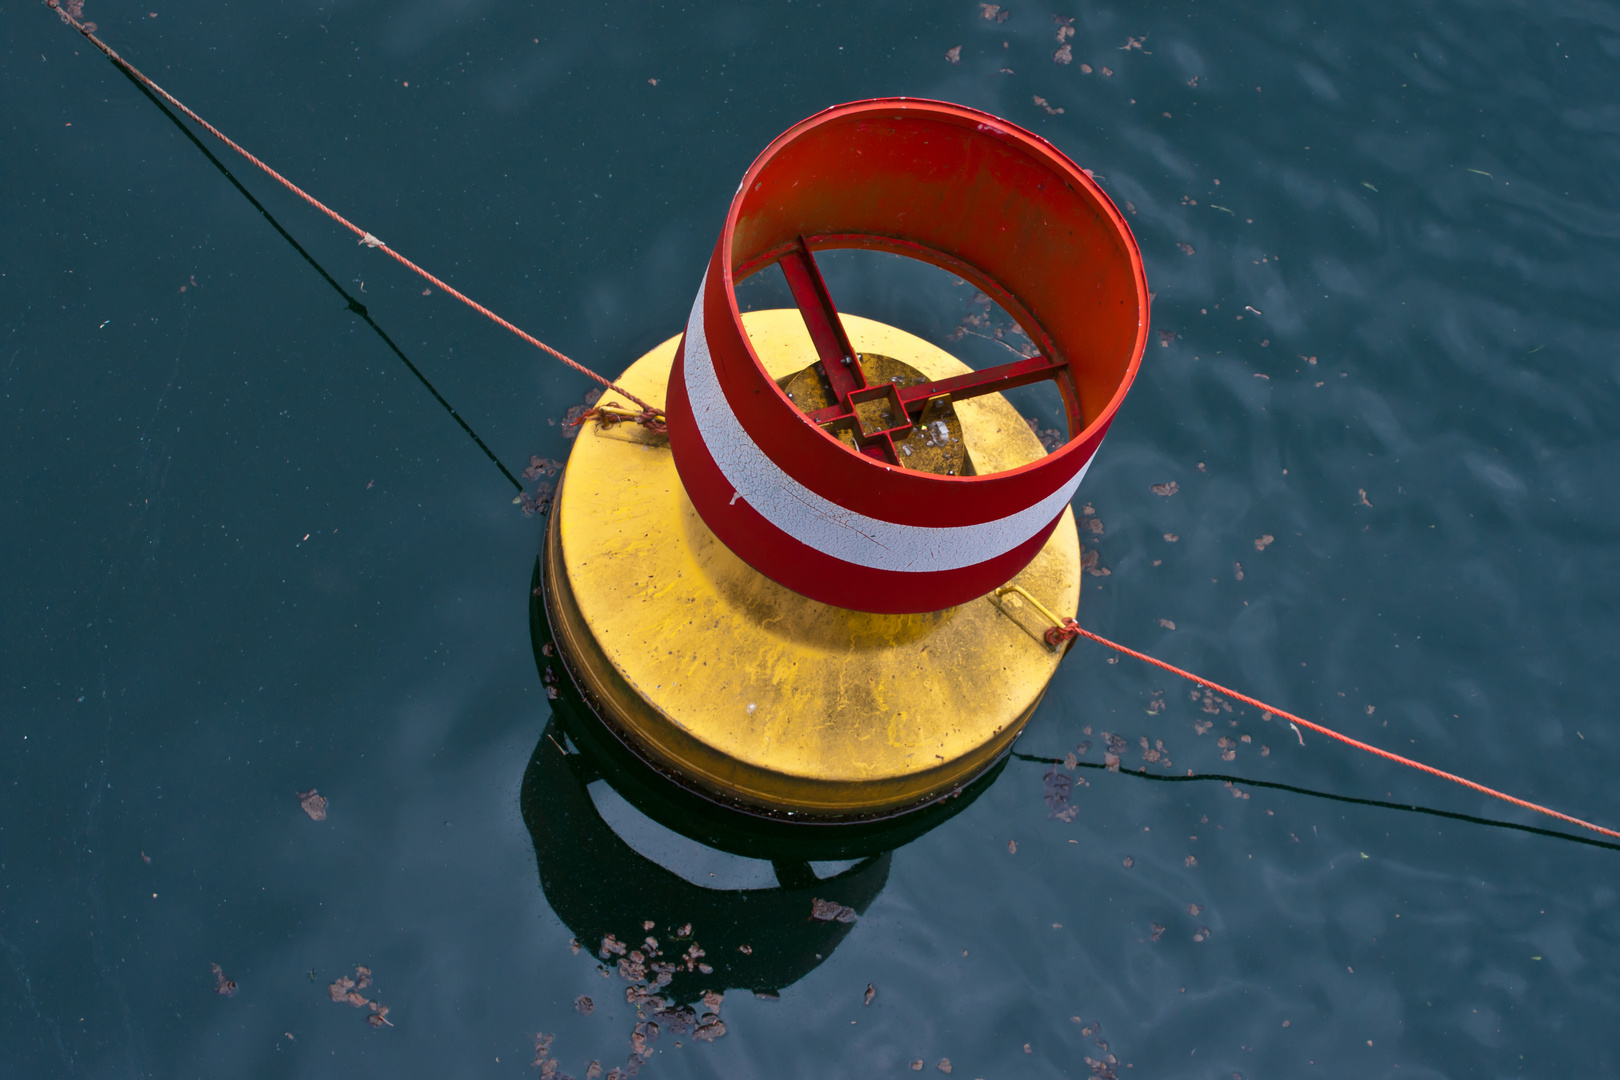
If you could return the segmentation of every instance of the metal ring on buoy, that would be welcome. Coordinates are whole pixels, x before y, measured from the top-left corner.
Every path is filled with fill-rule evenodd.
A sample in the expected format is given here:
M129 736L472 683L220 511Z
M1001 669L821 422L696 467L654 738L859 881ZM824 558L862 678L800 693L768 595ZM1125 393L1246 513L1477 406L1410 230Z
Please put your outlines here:
M1040 137L976 109L919 99L879 99L832 108L791 128L766 149L743 177L698 294L667 388L668 435L681 481L703 521L725 545L757 571L809 598L857 611L903 613L938 610L968 601L1011 579L1039 550L1072 497L1137 371L1147 338L1149 300L1140 253L1120 213L1084 171ZM814 263L814 250L856 247L909 256L949 270L1001 304L1035 343L1038 355L977 372L913 386L867 382ZM1044 380L1054 381L1064 400L1070 439L1049 455L1016 469L986 475L938 475L905 467L893 444L931 402L997 392ZM744 330L734 286L753 273L781 263L836 403L807 414L769 377ZM880 402L889 428L866 423L860 405Z

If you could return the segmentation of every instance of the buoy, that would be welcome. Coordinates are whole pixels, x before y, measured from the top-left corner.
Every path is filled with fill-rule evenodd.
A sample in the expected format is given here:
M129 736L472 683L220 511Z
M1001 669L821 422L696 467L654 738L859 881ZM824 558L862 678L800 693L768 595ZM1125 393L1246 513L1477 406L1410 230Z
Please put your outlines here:
M579 696L624 750L677 786L714 804L791 822L874 821L950 799L1003 759L1054 675L1064 647L1046 632L1078 611L1081 549L1070 501L1135 374L1147 338L1147 295L1139 252L1120 214L1086 173L1039 137L983 112L940 102L888 98L832 108L789 129L761 154L738 187L685 331L647 352L615 383L666 412L668 435L632 424L583 424L554 504L541 563L547 628ZM950 271L1002 305L1034 344L1034 354L977 372L938 347L889 325L837 311L815 264L814 251L853 247L910 256ZM1001 392L1047 379L1057 385L1068 420L1069 439L1050 453ZM735 284L780 263L798 308L741 313ZM598 406L602 421L624 411L609 392Z

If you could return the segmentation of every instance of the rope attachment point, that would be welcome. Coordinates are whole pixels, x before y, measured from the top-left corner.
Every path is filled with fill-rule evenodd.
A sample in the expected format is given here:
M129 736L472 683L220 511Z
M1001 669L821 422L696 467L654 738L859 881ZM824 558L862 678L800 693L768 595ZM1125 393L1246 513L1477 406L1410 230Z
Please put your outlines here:
M613 403L595 406L565 422L566 426L577 427L590 420L595 420L599 427L608 428L625 421L637 423L654 434L667 434L667 420L662 411L647 406L638 411Z
M998 599L1009 594L1016 594L1029 603L1053 625L1045 630L1043 638L1048 648L1055 652L1073 642L1081 633L1079 626L1072 618L1057 616L1021 585L1009 584L999 588L992 594Z

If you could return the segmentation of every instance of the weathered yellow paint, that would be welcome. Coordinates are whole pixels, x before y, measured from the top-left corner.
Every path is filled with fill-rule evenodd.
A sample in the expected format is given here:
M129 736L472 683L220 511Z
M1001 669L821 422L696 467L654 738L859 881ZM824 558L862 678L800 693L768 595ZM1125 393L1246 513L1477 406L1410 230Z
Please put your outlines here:
M753 808L817 818L891 813L949 794L997 761L1029 718L1061 659L1040 639L1046 622L1014 592L923 615L875 615L818 604L767 580L738 559L709 532L685 496L665 440L629 423L604 428L587 423L579 434L558 493L547 540L548 606L561 654L610 728L646 761L691 786ZM1013 468L1044 453L1026 422L1000 394L955 404L974 469L981 474ZM1014 581L1059 615L1076 613L1080 588L1080 546L1072 511L1066 511L1048 543ZM917 337L869 319L842 317L854 348L896 358L936 380L969 370L961 362ZM781 379L814 361L813 347L796 310L747 313L744 324L771 376ZM672 337L629 367L618 383L648 401L661 404L678 339Z

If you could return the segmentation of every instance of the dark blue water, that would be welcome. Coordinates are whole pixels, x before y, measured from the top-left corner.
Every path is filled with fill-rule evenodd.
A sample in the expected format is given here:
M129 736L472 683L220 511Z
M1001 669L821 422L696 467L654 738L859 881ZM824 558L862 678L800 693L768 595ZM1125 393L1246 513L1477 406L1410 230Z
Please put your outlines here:
M491 2L106 6L85 7L111 44L225 130L377 235L569 353L611 373L681 328L736 180L769 138L824 105L888 92L955 99L1031 126L1096 174L1137 232L1157 301L1143 373L1081 491L1106 525L1081 611L1088 626L1358 736L1586 817L1620 822L1616 608L1620 608L1620 371L1617 328L1620 6L1598 3L1023 5L998 22L971 4L525 5ZM535 1031L569 1074L625 1063L634 1015L542 891L519 791L551 712L529 648L529 579L543 520L519 514L509 485L390 353L149 102L40 5L14 0L0 9L0 403L0 954L0 1076L531 1076ZM1304 795L1075 770L1074 822L1049 819L1039 762L1015 760L965 812L892 855L882 887L836 949L773 1000L727 986L723 1038L657 1042L643 1076L901 1076L913 1061L968 1077L1616 1076L1620 852ZM1057 758L1106 732L1162 740L1175 766L1526 822L1531 816L1246 713L1206 713L1181 684L1082 642L1017 749ZM586 383L418 282L231 161L275 215L362 301L507 463L567 455L555 423ZM770 865L715 855L649 825L599 783L592 796L628 840L695 880L769 888ZM897 294L832 282L842 306L942 339L969 309L962 290ZM359 964L396 1027L374 1030L326 987ZM634 885L587 861L573 868L574 895L623 906ZM1073 18L1072 63L1059 65L1056 15ZM331 800L322 823L299 809L310 787ZM215 962L239 992L216 995Z

